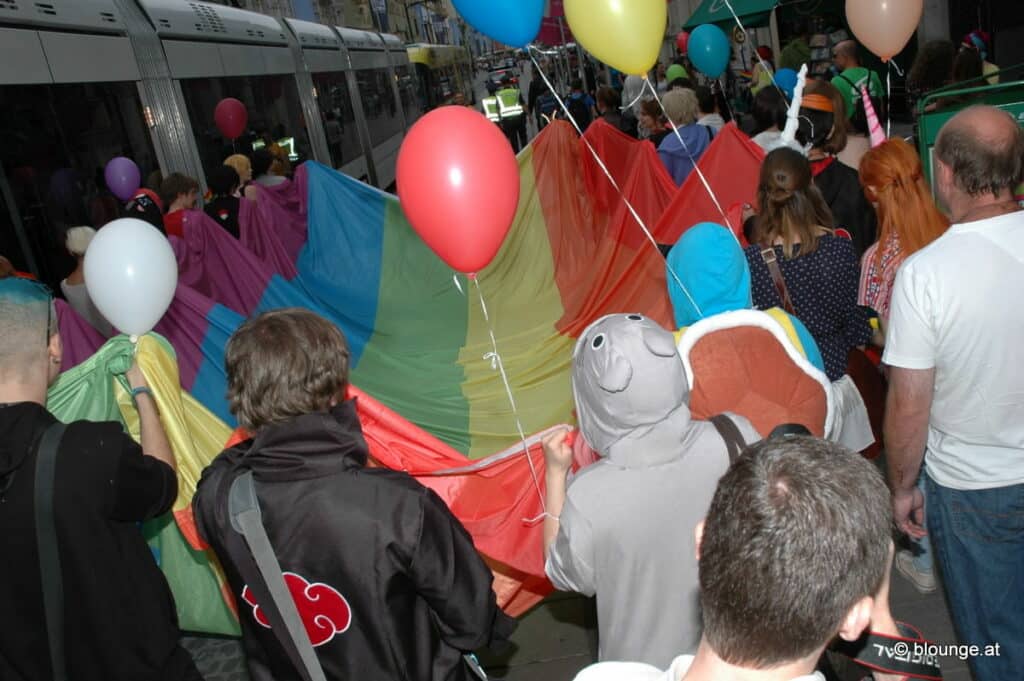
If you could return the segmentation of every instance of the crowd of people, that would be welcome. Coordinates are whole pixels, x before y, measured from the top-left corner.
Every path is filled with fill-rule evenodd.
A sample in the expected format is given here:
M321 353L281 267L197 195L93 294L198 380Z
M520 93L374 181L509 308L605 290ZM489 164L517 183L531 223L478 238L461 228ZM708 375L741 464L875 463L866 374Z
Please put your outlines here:
M1019 624L1024 439L1024 380L1011 349L1024 330L1024 312L992 302L1024 287L1024 217L1013 191L1024 179L1024 132L1010 115L991 107L971 106L948 121L935 144L935 197L912 145L895 138L843 160L853 131L865 130L862 86L874 95L875 82L856 60L856 45L841 43L834 51L842 82L808 81L795 139L805 152L778 143L786 122L786 97L766 82L756 94L754 142L768 149L742 235L712 223L692 227L669 252L666 265L676 333L631 310L601 317L579 335L572 358L572 390L580 431L558 430L545 439L544 569L555 588L597 597L600 661L579 674L579 680L822 679L840 648L884 681L905 678L900 668L872 656L873 644L924 640L891 616L888 592L892 565L923 590L936 589L931 556L939 568L958 635L966 645L1001 644L1002 655L970 660L977 681L1011 678L1024 666L1024 629ZM252 680L307 678L311 667L327 679L469 680L474 675L470 652L507 639L515 624L499 610L490 572L468 533L441 499L406 473L373 467L353 401L348 396L350 346L339 328L311 311L285 308L253 317L233 334L225 351L229 405L248 437L224 450L203 473L192 504L199 533L217 555L239 608L243 642ZM64 678L157 680L202 679L180 639L172 598L137 525L167 512L177 496L176 462L145 376L135 364L124 375L141 424L141 444L110 423L61 424L46 408L47 389L60 373L62 349L51 292L0 260L0 539L7 559L0 568L0 599L19 615L0 628L0 678L21 681ZM818 432L783 420L765 429L743 403L704 420L691 411L692 382L679 347L709 319L753 309L792 331L794 367L821 382L829 413ZM577 80L567 101L579 124L597 119L652 142L676 185L683 182L730 117L713 89L692 84L682 63L666 70L660 104L626 77L622 94L602 84L592 97ZM240 202L259 200L251 183L273 187L291 171L271 147L229 157L210 173L206 213L237 239ZM246 476L272 552L292 596L327 608L297 641L235 505L237 482ZM140 190L125 209L173 236L181 236L185 211L197 206L199 182L173 173ZM79 265L60 285L67 301L106 336L113 332L84 292L82 259L95 232L85 227L68 231L67 248ZM888 382L884 424L872 423L850 359L873 350L874 382ZM878 439L885 445L886 474L861 454ZM893 524L920 547L895 550ZM541 97L529 95L525 115L541 113ZM573 475L573 462L589 458L597 461ZM918 673L935 671L918 659Z

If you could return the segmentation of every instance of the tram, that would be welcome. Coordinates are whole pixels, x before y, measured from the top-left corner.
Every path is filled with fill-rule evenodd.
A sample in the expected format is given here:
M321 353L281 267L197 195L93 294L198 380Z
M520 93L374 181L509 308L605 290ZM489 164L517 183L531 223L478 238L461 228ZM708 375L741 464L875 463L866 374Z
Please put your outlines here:
M128 156L141 168L144 185L159 173L182 172L205 184L205 172L233 152L247 152L265 140L284 141L296 163L312 158L382 189L394 184L397 153L407 130L428 108L443 103L426 97L407 48L397 36L268 16L222 5L190 0L0 0L0 252L21 269L35 272L45 281L57 280L63 248L61 241L66 227L101 223L111 199L101 171L113 156ZM249 113L248 131L240 140L224 140L214 123L214 108L226 96L243 101Z
M419 84L421 97L429 109L451 103L457 94L462 94L467 104L475 104L474 73L473 65L469 51L462 47L416 44L408 45L409 60L414 64Z

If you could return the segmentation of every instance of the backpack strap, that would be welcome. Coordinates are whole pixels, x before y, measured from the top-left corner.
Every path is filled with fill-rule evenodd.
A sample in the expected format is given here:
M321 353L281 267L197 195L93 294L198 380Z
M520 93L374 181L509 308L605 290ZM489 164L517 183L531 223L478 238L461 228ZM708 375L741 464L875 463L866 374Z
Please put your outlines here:
M234 480L231 485L228 497L229 514L232 528L243 536L258 569L258 575L245 576L251 590L255 593L257 600L271 625L271 629L304 681L326 681L326 678L286 583L280 566L264 528L252 471L248 470Z
M761 250L761 256L769 271L778 294L784 310L791 315L797 316L776 255L773 247L768 247Z
M720 414L710 418L709 420L725 442L729 458L730 466L736 461L746 447L747 443L735 422L728 416L724 414Z
M56 455L66 428L65 424L57 422L48 427L41 438L36 458L34 499L37 543L46 628L49 643L52 677L54 681L68 681L64 644L64 606L63 585L54 509Z
M839 74L838 77L843 80L847 82L851 87L855 93L859 94L860 89L854 82L843 74ZM870 73L869 71L868 80L868 87L870 91Z

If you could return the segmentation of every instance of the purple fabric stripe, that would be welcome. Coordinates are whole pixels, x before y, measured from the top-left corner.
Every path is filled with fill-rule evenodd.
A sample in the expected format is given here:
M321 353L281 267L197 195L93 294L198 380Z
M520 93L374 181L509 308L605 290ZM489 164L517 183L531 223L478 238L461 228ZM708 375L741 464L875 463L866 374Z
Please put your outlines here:
M106 339L86 321L65 301L61 299L55 299L58 326L63 346L62 371L68 370L80 364L90 357L105 343Z

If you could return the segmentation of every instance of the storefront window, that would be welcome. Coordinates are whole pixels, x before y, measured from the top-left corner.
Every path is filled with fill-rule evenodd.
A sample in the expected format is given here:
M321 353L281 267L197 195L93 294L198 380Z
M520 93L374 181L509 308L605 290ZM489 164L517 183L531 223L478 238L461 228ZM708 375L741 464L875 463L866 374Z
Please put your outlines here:
M121 202L109 192L102 174L107 162L118 155L130 158L139 166L144 183L158 167L135 83L93 83L85 84L0 86L0 136L5 141L0 147L0 161L4 165L0 182L6 182L14 206L4 205L0 208L1 254L11 258L20 269L28 266L15 235L11 210L18 215L43 280L56 290L60 281L75 268L74 260L63 249L64 232L70 227L88 225L98 228L120 216Z
M190 120L197 142L204 169L212 168L234 153L249 153L271 140L290 153L290 164L292 168L311 157L311 150L294 77L289 75L194 79L181 81ZM214 111L218 103L226 97L233 97L244 103L248 112L248 131L236 141L225 139L217 129L214 118Z
M342 72L326 72L312 74L314 84L333 166L339 168L363 154L359 140L354 111L347 87L346 75Z
M358 88L365 112L372 145L376 147L402 131L402 123L389 79L389 72L385 69L364 69L357 72Z

